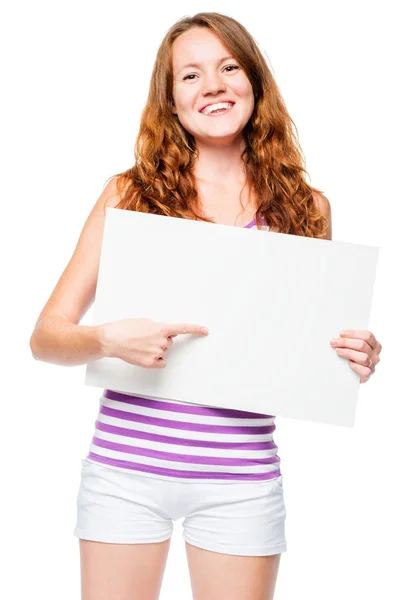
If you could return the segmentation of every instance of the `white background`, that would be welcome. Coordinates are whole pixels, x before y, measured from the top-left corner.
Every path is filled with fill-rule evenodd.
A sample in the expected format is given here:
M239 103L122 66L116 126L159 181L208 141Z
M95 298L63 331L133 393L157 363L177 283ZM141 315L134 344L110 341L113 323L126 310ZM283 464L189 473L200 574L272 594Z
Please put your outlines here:
M399 365L398 221L399 217L398 168L399 119L398 70L394 2L338 2L284 1L136 3L130 2L37 2L14 2L2 16L1 164L2 168L2 330L2 477L1 544L5 556L0 595L10 600L38 595L42 600L79 598L80 577L78 540L72 534L82 458L87 453L97 413L100 390L83 385L85 366L67 368L33 360L28 343L37 317L73 252L82 227L107 178L133 165L133 147L157 48L168 28L180 17L210 10L225 13L239 20L252 34L267 57L298 131L312 185L322 189L332 205L333 240L381 247L369 328L383 345L381 361L369 382L361 385L355 428L348 428L277 418L275 436L284 479L288 552L283 553L274 600L301 598L312 600L394 599L400 596L398 572L400 527L398 513ZM179 520L175 528L160 599L192 597ZM90 310L81 324L92 324Z

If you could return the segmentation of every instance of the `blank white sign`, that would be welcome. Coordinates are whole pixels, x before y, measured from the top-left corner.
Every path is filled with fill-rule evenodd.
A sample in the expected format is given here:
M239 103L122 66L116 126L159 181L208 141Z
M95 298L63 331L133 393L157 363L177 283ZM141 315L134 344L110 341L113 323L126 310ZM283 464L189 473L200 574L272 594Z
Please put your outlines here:
M353 426L360 378L349 366L347 358L339 357L330 345L330 338L338 337L341 329L367 329L375 280L379 248L176 218L107 207L94 309L93 325L137 316L167 323L186 322L203 325L209 329L209 336L178 335L166 356L167 366L163 369L152 369L136 366L115 358L104 358L87 364L85 384L142 396L230 408L346 426Z

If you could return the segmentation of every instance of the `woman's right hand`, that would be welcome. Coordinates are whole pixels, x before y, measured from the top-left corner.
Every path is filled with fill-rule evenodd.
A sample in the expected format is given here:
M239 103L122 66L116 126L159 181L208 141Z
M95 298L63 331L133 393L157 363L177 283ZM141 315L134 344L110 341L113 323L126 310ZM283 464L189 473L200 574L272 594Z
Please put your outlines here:
M127 318L113 322L105 323L99 326L101 342L105 357L119 358L130 364L150 368L163 368L167 365L163 356L173 344L172 338L180 334L191 334L208 335L208 329L199 325L183 323L169 324L144 318Z

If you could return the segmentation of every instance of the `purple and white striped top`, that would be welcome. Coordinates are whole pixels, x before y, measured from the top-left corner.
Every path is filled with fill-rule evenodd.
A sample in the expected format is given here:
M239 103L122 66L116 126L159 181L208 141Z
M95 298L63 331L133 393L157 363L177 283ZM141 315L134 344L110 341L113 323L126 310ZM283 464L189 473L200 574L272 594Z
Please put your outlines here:
M225 483L234 482L253 482L269 480L281 476L280 461L273 438L275 416L231 409L203 406L196 404L156 399L105 389L99 401L100 407L94 433L86 459L112 468L175 481L205 481ZM256 227L255 218L246 228ZM264 222L262 229L268 229Z

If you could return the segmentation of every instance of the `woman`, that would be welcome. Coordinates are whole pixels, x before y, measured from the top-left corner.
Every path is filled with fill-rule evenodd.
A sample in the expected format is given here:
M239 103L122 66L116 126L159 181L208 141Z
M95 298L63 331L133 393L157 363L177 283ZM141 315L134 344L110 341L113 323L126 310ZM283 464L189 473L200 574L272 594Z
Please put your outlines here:
M254 40L239 22L218 13L203 13L181 19L168 31L158 51L136 146L136 165L110 180L95 204L83 228L75 252L40 315L30 341L35 358L64 365L81 364L107 356L116 357L144 368L166 368L166 355L178 334L207 335L200 324L165 324L138 317L87 328L78 324L94 299L106 206L243 227L256 227L284 233L331 239L330 203L322 193L306 183L301 152L292 129L292 123L277 86ZM184 535L194 597L199 600L273 599L281 552L286 550L284 522L286 516L279 456L273 440L274 416L145 398L104 389L89 454L83 461L75 535L80 538L82 599L158 599L174 520L184 517ZM382 347L370 331L350 331L330 342L365 382L374 371Z

